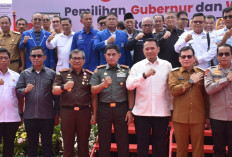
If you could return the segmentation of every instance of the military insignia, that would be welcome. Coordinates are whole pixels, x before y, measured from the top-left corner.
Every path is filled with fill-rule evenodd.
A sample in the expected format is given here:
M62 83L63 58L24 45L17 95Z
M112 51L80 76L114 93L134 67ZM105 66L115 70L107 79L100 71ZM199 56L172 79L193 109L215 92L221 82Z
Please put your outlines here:
M121 72L122 73L117 73L117 77L126 77L126 74Z
M221 65L219 63L218 68L219 69L221 69Z
M107 72L104 72L104 75L107 75Z
M106 65L101 65L96 67L99 69L100 68L106 67Z
M220 75L221 73L221 71L217 70L213 72L215 75Z
M82 84L83 85L86 83L83 81Z
M57 75L60 75L60 72L57 72Z
M216 82L219 81L219 78L214 78L215 83Z
M116 107L116 103L110 103L110 107Z
M94 73L98 73L98 70L96 69L95 68Z
M125 65L121 65L119 66L127 69L129 69L129 66Z
M12 43L14 40L15 39L12 39Z
M170 71L174 71L179 70L179 67L175 68L174 68Z
M123 86L123 82L121 82L120 85Z
M210 70L208 68L205 72L205 76L206 78Z
M123 68L122 71L125 71Z
M185 80L185 78L183 77L178 77L178 80Z
M71 74L68 74L67 77L69 79L73 78L72 77Z
M88 76L83 76L84 79L88 78L86 77Z
M82 40L82 36L80 34L78 37L79 40Z

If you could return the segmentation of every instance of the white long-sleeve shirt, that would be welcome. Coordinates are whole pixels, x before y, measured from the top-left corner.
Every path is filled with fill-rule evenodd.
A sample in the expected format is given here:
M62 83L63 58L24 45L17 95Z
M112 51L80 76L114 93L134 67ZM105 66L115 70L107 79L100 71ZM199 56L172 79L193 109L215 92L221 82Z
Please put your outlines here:
M18 106L18 101L15 90L16 84L19 78L19 74L9 69L8 70L5 74L5 76L0 70L0 78L4 80L4 84L0 86L0 122L20 122L21 120L19 115Z
M153 64L146 59L143 60L139 62L134 65L133 66L129 75L127 79L126 84L128 90L132 90L136 88L136 92L135 105L132 111L134 115L141 116L157 116L164 117L169 116L171 115L170 110L172 109L171 96L169 92L168 85L168 77L169 73L172 68L171 64L167 61L160 59L157 56L157 62L156 60ZM152 68L156 71L155 75L150 76L146 79L143 78L142 74L150 68Z
M62 33L55 35L55 37L49 42L46 41L46 45L48 49L55 49L53 48L57 47L57 52L58 60L56 68L56 72L57 72L61 69L70 67L69 66L69 55L71 48L71 46L73 38L74 32L73 32L68 36L67 36Z
M204 30L201 34L196 34L193 30L186 32L185 32L180 36L178 40L174 46L176 52L179 53L182 47L191 45L195 52L195 55L199 63L200 64L196 67L199 67L205 70L206 69L210 67L210 62L216 55L217 51L217 47L215 34L211 33L210 34L210 47L208 51L208 47L207 34ZM193 39L187 42L186 43L185 39L188 34L192 34L192 37Z

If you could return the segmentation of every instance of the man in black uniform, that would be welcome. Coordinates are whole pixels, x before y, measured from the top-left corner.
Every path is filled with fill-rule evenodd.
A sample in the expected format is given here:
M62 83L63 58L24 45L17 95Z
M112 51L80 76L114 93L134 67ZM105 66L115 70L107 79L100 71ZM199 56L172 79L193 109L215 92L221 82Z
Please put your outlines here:
M124 65L119 65L118 61L121 55L121 54L117 45L111 44L106 47L104 55L108 64L104 65L98 66L93 75L90 82L91 86L91 90L93 94L99 94L99 102L97 114L98 118L99 149L99 157L110 157L110 153L111 133L112 124L114 125L117 145L118 151L118 157L128 157L129 155L128 127L126 121L130 122L133 121L132 109L134 104L134 92L126 90L126 80L128 76L129 72L129 67Z
M78 151L78 157L89 157L88 140L90 134L91 124L96 124L96 113L97 99L96 95L91 95L91 87L89 83L90 79L92 75L92 72L86 69L82 69L85 61L85 55L83 51L75 49L69 54L69 60L71 67L69 70L60 72L57 73L53 86L53 95L61 95L60 99L61 109L60 113L61 119L61 127L64 144L64 148L63 155L65 157L75 157L74 149L75 135L77 133ZM91 105L93 113L91 119Z

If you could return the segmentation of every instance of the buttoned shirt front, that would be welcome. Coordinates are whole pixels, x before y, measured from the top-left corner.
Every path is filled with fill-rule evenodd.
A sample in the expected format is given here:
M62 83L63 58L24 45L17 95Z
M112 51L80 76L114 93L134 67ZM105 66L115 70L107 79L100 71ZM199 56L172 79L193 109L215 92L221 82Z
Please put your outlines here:
M158 116L163 117L170 116L171 114L170 110L172 109L171 99L170 94L168 88L168 75L172 67L170 62L160 59L157 56L157 60L153 63L150 62L146 59L143 60L139 62L134 65L133 66L129 75L127 79L126 84L128 90L132 90L136 89L136 94L135 103L134 107L132 111L134 115L141 116ZM155 75L152 75L146 79L144 79L143 74L146 71L151 68L152 68L156 71Z
M220 65L218 65L207 69L205 77L205 85L206 91L209 95L210 105L210 118L212 118L217 120L228 121L232 121L232 83L227 80L227 76L228 72L232 71L232 65L231 67L227 69L223 69Z
M100 84L103 82L104 82L105 77L111 76L112 83L103 89L99 94L99 102L107 103L111 103L114 102L114 103L118 102L122 102L127 101L127 97L126 80L128 76L129 72L129 67L127 66L117 64L117 66L113 67L109 66L109 64L105 64L107 65L97 66L99 67L95 70L90 82L91 85L95 86Z
M82 69L78 75L75 70L71 68L69 71L58 72L55 78L53 86L61 86L61 85L66 83L70 80L72 80L74 81L74 85L71 91L64 90L61 94L60 98L60 102L61 106L83 106L87 106L91 104L91 86L89 83L90 80L92 75L90 72L90 71Z
M210 34L210 46L208 51L208 47L207 34L204 30L201 34L196 34L192 29L191 31L185 32L179 37L179 39L174 46L177 53L179 53L182 47L191 45L195 52L195 55L199 63L200 64L196 67L199 67L205 70L206 69L210 66L210 62L216 55L217 49L216 38L214 34ZM185 39L188 34L191 34L193 39L187 42L186 43Z
M93 30L92 26L89 32L90 33L86 33L84 29L84 28L80 31L76 32L73 37L73 40L71 46L71 50L78 49L82 50L85 54L85 62L83 68L86 69L93 71L94 71L99 64L99 59L98 55L93 49L93 44L96 37L96 35L98 31L94 29Z
M69 56L72 42L73 38L74 32L70 32L72 33L68 36L64 35L64 33L57 34L50 42L46 41L46 45L48 49L53 49L57 47L58 63L57 61L56 72L57 72L61 69L68 68L69 66Z
M19 78L19 74L9 69L8 70L4 75L0 70L0 78L4 81L4 85L0 85L0 101L1 99L0 108L0 122L20 122L21 120L19 115L18 106L18 101L15 90L16 84Z
M195 67L189 72L182 67L180 68L176 68L171 71L169 75L169 88L172 95L174 96L173 101L173 120L174 122L183 123L203 123L205 122L205 118L208 117L208 107L209 109L208 97L205 91L204 86L204 81L202 80L197 83L193 85L189 82L190 76L191 74L200 72L204 75L204 71L202 69Z
M32 67L27 69L22 72L21 73L18 82L17 81L16 91L18 98L22 98L25 97L25 104L24 119L53 119L55 115L55 109L58 109L58 104L53 105L54 96L53 98L52 91L52 86L56 73L52 70L44 66L41 70L40 72L36 72L34 68ZM27 84L31 84L35 86L34 87L29 93L24 93L25 87L26 89Z

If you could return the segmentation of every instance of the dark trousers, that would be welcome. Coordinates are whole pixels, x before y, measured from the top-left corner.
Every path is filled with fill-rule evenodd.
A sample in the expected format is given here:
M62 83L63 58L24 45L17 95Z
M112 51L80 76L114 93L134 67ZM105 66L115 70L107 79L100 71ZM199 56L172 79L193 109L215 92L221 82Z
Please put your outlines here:
M18 122L9 122L5 123L0 123L0 145L2 141L2 137L3 139L3 157L13 157L14 153L14 142L16 133L18 129L20 123Z
M97 116L98 114L98 125L99 145L99 157L110 157L111 133L112 129L112 124L114 125L115 135L117 145L118 153L118 157L128 157L129 155L129 143L128 128L126 120L125 122L125 117L128 110L127 103L125 102L126 103L121 103L116 105L116 107L110 107L110 104L106 103L99 103Z
M226 155L226 150L225 148L227 144L228 146L228 157L232 157L232 121L224 121L212 119L210 119L210 122L212 127L212 131L214 147L214 157L225 157Z
M166 137L167 129L169 121L169 117L156 117L138 116L134 116L134 120L136 133L137 141L138 145L137 150L137 157L148 157L149 145L151 129L152 129L152 157L166 157L167 149Z
M35 157L37 156L37 152L39 140L39 134L41 134L41 138L43 154L43 157L52 157L53 148L52 143L52 138L54 126L54 119L24 119L25 126L28 140L28 157Z
M76 134L77 134L78 152L78 157L89 157L89 147L88 149L89 144L89 140L91 125L90 126L91 112L91 108L87 108L82 110L76 111L68 109L62 108L60 113L61 119L61 127L63 139L64 147L63 156L66 157L75 157L74 149L75 135Z

